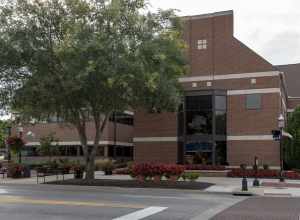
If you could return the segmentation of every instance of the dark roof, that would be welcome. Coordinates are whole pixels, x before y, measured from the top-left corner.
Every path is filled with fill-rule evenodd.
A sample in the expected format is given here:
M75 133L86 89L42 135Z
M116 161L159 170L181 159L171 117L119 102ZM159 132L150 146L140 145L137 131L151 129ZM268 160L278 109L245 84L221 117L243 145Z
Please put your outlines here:
M300 97L300 63L296 64L292 64L275 66L279 69L277 70L284 72L286 80L288 93L288 96L295 97Z

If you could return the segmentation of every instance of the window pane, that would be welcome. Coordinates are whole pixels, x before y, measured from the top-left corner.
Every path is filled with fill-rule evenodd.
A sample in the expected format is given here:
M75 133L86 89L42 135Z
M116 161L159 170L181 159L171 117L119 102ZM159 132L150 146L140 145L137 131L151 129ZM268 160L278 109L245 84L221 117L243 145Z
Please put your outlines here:
M221 141L223 142L216 142L216 164L219 165L228 165L227 162L227 146L225 141Z
M193 110L211 110L212 108L212 96L210 95L203 95L201 96L187 96L186 99L186 111Z
M212 112L210 111L188 111L186 114L186 125L187 131L185 132L189 135L200 134L212 134Z
M215 96L215 109L220 110L226 110L226 96Z
M261 95L259 94L250 94L252 95L247 95L246 98L246 108L249 109L260 109L261 107Z
M227 120L226 115L226 111L216 111L215 115L216 119L215 117L216 123L216 134L219 135L225 135L227 133L226 130L226 122Z

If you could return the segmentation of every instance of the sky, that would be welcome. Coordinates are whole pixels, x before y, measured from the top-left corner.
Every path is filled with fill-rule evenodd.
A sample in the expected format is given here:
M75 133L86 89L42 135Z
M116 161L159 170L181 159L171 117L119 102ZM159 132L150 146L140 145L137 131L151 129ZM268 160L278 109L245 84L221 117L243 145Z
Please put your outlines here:
M152 11L158 8L165 9L169 9L170 8L179 10L178 15L194 15L210 13L219 11L230 10L234 10L234 35L240 40L274 65L297 63L300 63L300 0L150 0Z

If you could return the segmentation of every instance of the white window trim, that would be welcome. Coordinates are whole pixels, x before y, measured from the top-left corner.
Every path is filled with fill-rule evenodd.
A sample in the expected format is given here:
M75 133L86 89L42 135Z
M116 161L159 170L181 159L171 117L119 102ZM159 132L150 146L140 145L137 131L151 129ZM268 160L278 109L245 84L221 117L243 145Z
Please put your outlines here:
M137 142L135 143L142 142L176 142L178 141L178 137L135 137L134 139L133 137L133 142Z
M280 88L268 88L264 89L256 89L240 90L231 90L227 91L227 95L231 96L236 95L240 95L257 94L262 94L277 93L281 94Z
M74 146L81 145L81 142L79 141L69 141L63 142L65 141L58 141L60 142L55 142L51 143L54 145L65 146ZM114 141L99 141L99 145L114 145L115 143ZM133 143L125 142L117 142L116 141L116 145L123 146L133 146ZM40 144L40 142L28 142L27 141L26 146L39 146ZM95 143L92 141L88 141L88 145L92 145Z
M279 76L280 72L278 71L268 71L266 72L257 72L249 73L233 74L215 75L213 77L211 73L211 75L199 76L183 77L179 78L179 82L183 83L186 82L204 81L217 80L237 79L248 78L268 77L275 76Z
M269 141L273 140L273 136L271 135L230 135L228 136L227 137L227 141ZM179 138L175 137L136 137L132 140L136 143L143 142L177 142Z
M230 141L268 141L273 140L273 136L271 135L245 135L237 136L239 135L234 135L232 136L227 136L227 140Z

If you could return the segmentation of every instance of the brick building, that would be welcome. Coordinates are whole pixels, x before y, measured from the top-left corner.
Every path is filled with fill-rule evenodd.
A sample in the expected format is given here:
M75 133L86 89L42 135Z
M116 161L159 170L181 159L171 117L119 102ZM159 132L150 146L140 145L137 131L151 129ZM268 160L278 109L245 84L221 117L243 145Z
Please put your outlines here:
M272 130L278 129L278 118L281 113L287 118L287 113L292 111L300 102L300 64L279 66L274 66L234 37L233 11L227 11L210 14L184 17L184 39L188 46L187 55L189 60L190 70L189 74L179 79L184 89L184 102L177 112L165 112L156 114L140 111L135 112L134 141L134 160L138 162L150 161L155 162L180 163L193 160L196 154L203 162L211 164L226 164L232 166L238 166L242 164L252 165L255 155L259 158L260 163L276 167L280 166L280 150L279 143L273 140Z
M193 162L195 155L203 162L210 164L224 164L237 167L241 164L253 164L254 156L258 157L260 164L267 164L273 167L279 167L280 161L280 149L278 141L274 141L271 131L278 128L278 118L281 113L287 118L287 114L295 109L300 103L300 64L274 66L234 37L233 11L226 11L209 14L184 17L184 38L188 46L186 53L189 61L190 70L187 75L179 79L184 91L183 103L176 112L164 112L157 114L140 111L134 112L134 124L132 113L126 116L130 123L120 120L115 123L111 120L105 130L104 135L100 142L99 157L125 157L133 159L137 162L155 162L176 163ZM34 133L35 137L24 135L27 143L27 156L36 158L36 147L39 143L39 138L53 132L59 141L63 155L77 157L83 155L76 129L61 123L41 123L33 126L25 126L23 134ZM88 126L88 139L91 143L93 139L93 126L91 122Z

